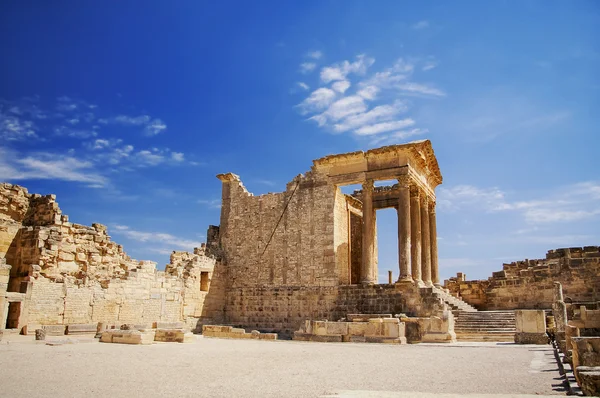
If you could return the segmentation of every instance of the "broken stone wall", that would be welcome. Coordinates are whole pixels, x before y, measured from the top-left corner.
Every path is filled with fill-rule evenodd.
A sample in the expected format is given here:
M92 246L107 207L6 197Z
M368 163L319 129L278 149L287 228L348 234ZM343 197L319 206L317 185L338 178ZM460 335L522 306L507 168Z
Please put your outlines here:
M223 195L220 232L220 240L232 288L238 287L262 285L283 286L334 286L339 283L341 262L336 263L336 250L340 250L339 256L343 258L344 246L343 237L334 238L334 220L336 216L341 217L339 212L334 209L336 205L343 206L339 191L322 177L308 172L306 176L299 176L289 183L285 192L254 196L247 191L237 176L229 174L219 176L223 182ZM344 267L347 268L347 255Z
M562 284L564 296L574 302L592 302L600 300L600 249L596 246L588 246L581 248L572 248L549 250L545 259L519 261L503 265L503 270L494 273L487 281L465 281L460 278L452 278L445 282L445 287L449 289L452 294L460 296L463 300L479 309L486 310L525 309L552 309L554 282L558 282Z
M0 292L3 299L24 302L18 325L65 324L105 322L124 323L141 323L187 321L194 329L198 320L204 317L222 319L224 300L224 284L216 281L214 292L208 292L214 275L224 275L214 256L206 254L204 247L195 249L194 253L174 252L165 271L157 271L154 262L133 260L124 252L122 247L111 240L104 225L94 223L91 227L68 222L68 217L62 214L53 195L42 196L29 194L25 188L3 183L0 187L0 238L3 260L11 267L7 293Z

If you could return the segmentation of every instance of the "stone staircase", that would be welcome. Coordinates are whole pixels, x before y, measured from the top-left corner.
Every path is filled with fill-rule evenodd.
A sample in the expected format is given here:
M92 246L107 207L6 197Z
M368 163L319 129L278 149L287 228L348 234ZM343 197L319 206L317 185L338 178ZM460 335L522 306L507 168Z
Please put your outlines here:
M468 312L477 312L477 310L473 307L462 300L454 296L439 288L435 287L434 286L433 291L436 296L444 301L453 311Z
M492 341L513 342L516 331L515 316L514 311L480 311L474 312L454 311L455 319L455 332L458 340L463 341Z
M434 288L434 294L452 308L455 319L455 324L454 328L456 335L458 341L483 341L510 342L514 341L514 335L516 331L515 316L514 311L478 311L473 307L460 299L439 288Z

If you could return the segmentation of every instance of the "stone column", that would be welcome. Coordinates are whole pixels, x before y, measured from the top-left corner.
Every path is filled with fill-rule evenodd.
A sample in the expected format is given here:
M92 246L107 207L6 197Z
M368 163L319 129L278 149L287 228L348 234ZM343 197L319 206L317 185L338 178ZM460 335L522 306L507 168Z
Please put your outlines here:
M413 186L411 189L411 202L410 206L411 220L411 265L412 277L415 283L419 286L424 286L421 275L421 259L422 255L421 246L421 223L420 200L420 195L417 187Z
M363 184L362 195L363 208L362 237L362 256L361 279L361 284L372 284L376 282L373 278L374 256L375 236L376 232L375 223L375 211L373 205L373 196L374 184L373 180L368 180Z
M425 285L429 287L432 286L431 275L431 261L430 230L429 212L428 205L428 199L426 195L423 195L420 208L421 212L421 225L422 247L422 257L421 261L422 275L422 279Z
M439 280L438 254L437 241L436 211L436 204L434 201L430 201L429 206L429 222L430 236L431 258L431 279L433 284L438 287L441 287Z
M411 205L410 190L408 183L405 179L399 179L400 189L399 187L398 218L398 240L399 262L400 275L398 281L399 282L412 282L411 271L411 213L410 209Z

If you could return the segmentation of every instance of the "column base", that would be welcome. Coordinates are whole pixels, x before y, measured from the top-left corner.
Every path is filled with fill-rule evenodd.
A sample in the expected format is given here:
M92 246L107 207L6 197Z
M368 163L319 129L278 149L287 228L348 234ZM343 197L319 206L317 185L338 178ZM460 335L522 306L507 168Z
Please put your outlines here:
M420 279L414 279L414 283L417 287L421 288L419 287L425 287L425 283Z
M438 288L442 288L443 286L438 282L436 283L433 284L433 285Z
M367 281L360 281L359 284L362 285L374 285L375 283L376 282L369 280L365 280Z
M425 281L423 282L426 288L427 287L432 287L434 286L432 282L430 281Z
M413 281L412 277L408 276L406 276L398 279L397 284L413 284Z

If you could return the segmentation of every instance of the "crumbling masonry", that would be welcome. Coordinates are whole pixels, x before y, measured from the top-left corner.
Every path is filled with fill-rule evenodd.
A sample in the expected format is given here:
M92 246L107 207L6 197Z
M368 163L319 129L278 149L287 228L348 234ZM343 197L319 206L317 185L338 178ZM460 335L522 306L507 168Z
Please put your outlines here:
M421 141L326 157L314 161L310 171L293 179L282 193L254 196L245 189L238 176L228 173L217 176L222 182L222 205L220 226L209 228L207 245L192 252L174 252L165 271L156 271L156 263L132 260L107 234L106 227L97 223L89 227L71 223L61 212L53 196L30 195L24 188L7 184L0 185L0 298L0 328L34 330L38 325L94 323L147 323L163 321L183 321L197 330L201 324L220 323L292 335L307 320L339 320L350 314L399 314L436 320L422 325L440 341L453 340L452 315L447 309L439 284L435 208L435 189L442 179L430 141ZM377 285L376 209L396 208L398 213L399 278L396 283ZM342 193L340 186L361 183L363 188L351 195ZM392 186L374 186L380 180L396 180Z

